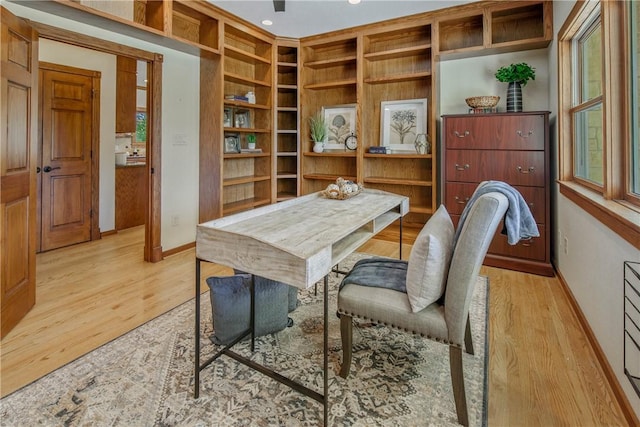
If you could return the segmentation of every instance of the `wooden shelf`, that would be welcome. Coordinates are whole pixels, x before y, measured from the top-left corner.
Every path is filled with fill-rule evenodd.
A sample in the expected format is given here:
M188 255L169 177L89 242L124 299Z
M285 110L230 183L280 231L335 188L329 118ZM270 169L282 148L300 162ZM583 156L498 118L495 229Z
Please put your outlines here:
M376 84L407 81L418 80L431 76L431 71L424 71L426 72L411 73L403 74L389 75L373 78L366 78L364 83Z
M277 179L295 179L299 176L294 172L291 172L287 173L283 172L278 172L277 176Z
M382 184L397 185L418 186L427 187L431 187L434 183L430 181L418 180L407 178L400 178L380 177L372 176L364 178L364 183Z
M256 176L250 175L252 176L247 176L228 179L223 180L223 186L230 186L250 183L264 181L269 180L271 176L265 175L267 176Z
M271 155L270 154L266 152L261 152L263 153L225 153L224 155L224 159L240 159L253 158L268 157Z
M431 44L422 44L424 45L413 46L387 50L386 51L372 52L364 54L364 58L372 61L392 59L400 58L417 54L422 53L428 52L431 48Z
M242 60L244 62L255 64L258 63L266 64L270 64L270 60L268 59L229 45L224 45L224 55L230 57Z
M289 90L293 91L298 89L298 86L296 85L284 84L278 84L277 87L277 89L282 90Z
M252 104L245 101L240 101L224 99L224 105L249 109L256 109L269 110L272 108L267 105L261 104Z
M357 83L356 79L346 79L348 80L334 81L328 81L326 82L309 84L304 86L305 89L325 89L338 87L355 86Z
M246 84L267 87L271 87L271 83L267 81L257 80L253 78L243 76L225 71L224 76L226 81L234 82L242 84ZM249 105L253 105L248 103L247 103Z
M279 157L295 157L299 154L296 152L278 152L275 154Z
M321 174L306 174L302 177L305 179L317 180L326 181L336 181L340 176L341 175ZM357 177L353 176L342 176L343 179L348 180L355 181Z
M342 57L311 61L306 62L302 65L305 67L312 68L318 69L316 68L321 68L332 67L351 63L355 63L357 58L355 54Z
M223 215L230 215L230 214L261 206L270 204L271 200L268 198L253 197L253 198L244 199L229 203L223 204Z
M303 155L307 157L351 157L355 158L356 156L356 152L350 151L343 151L345 152L339 151L332 152L330 151L325 151L320 153L312 152L304 152Z
M269 129L263 129L265 128L260 129L256 128L243 128L229 127L225 127L223 131L231 133L233 132L238 133L258 133L267 134L271 132Z
M397 154L386 154L368 153L364 153L364 157L368 158L391 159L397 158L400 159L431 159L433 154L419 154L415 153Z

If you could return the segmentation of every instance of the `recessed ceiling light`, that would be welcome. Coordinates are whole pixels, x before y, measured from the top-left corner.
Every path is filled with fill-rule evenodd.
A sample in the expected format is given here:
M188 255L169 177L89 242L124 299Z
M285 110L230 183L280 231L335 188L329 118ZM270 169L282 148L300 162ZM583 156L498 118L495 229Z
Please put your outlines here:
M349 0L347 1L351 4L358 4L362 1L360 0Z
M270 20L266 19L262 21L262 24L266 26L269 26L273 24L274 23Z

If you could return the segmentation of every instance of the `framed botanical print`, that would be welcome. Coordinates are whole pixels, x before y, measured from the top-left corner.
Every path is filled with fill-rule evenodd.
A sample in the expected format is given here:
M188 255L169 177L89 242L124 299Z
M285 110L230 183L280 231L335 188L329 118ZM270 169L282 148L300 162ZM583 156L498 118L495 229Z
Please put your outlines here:
M381 127L380 134L381 136L380 145L384 146L393 151L408 151L415 152L414 142L417 134L427 133L427 99L421 99L390 101L381 102Z
M345 141L351 134L355 135L356 129L356 104L344 104L346 105L326 106L322 108L322 113L328 128L328 135L325 143L324 148L328 150L335 149L345 149Z

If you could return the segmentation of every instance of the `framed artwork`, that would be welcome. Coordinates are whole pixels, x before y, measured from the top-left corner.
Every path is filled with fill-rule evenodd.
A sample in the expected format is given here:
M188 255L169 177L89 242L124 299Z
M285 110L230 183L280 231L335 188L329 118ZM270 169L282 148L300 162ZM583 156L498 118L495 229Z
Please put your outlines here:
M234 114L234 123L236 128L249 128L250 126L250 112L247 110L236 110Z
M223 126L226 127L232 127L233 125L233 109L228 107L224 107L223 118Z
M345 149L345 141L348 136L356 133L356 104L344 104L346 105L326 106L322 106L322 113L328 128L328 136L324 148L329 150L334 149Z
M240 137L236 134L226 134L224 140L224 153L241 153L240 144Z
M414 142L417 134L427 133L427 98L419 99L381 102L381 136L380 145L384 146L393 151L410 151L415 153Z

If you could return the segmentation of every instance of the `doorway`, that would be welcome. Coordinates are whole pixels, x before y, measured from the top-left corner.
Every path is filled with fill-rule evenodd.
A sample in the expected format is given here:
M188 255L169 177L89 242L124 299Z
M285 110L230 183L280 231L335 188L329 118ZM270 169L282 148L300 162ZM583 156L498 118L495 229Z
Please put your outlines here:
M157 262L162 260L161 231L161 96L162 55L72 32L33 22L33 26L38 30L41 38L85 48L117 56L121 55L145 62L147 66L147 129L148 141L146 153L145 180L148 190L146 195L145 214L145 230L144 261ZM93 211L92 216L93 222L97 223L97 218L100 213ZM97 184L93 189L94 196L99 193ZM100 154L97 150L92 153L94 158ZM98 232L91 239L96 239L100 237Z

